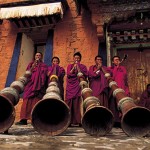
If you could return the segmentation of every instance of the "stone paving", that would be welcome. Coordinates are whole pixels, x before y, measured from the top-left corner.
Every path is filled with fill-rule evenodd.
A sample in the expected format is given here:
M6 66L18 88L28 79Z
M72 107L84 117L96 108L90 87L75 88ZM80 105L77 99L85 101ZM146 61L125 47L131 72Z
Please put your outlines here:
M10 149L17 150L15 149L25 150L30 149L30 150L34 149L39 150L53 149L58 150L107 150L150 150L150 135L141 138L129 137L119 128L113 128L111 132L105 136L101 137L97 137L91 136L85 133L83 128L81 127L69 127L65 132L60 135L54 136L50 136L42 135L35 131L31 124L26 125L28 126L21 126L13 125L9 130L9 135L1 134L0 135L0 150Z

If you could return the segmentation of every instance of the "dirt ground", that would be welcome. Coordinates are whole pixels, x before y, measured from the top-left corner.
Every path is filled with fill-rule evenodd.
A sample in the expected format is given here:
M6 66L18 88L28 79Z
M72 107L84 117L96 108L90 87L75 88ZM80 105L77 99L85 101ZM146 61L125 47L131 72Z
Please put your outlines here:
M91 136L85 133L83 128L81 127L70 127L63 133L59 135L55 136L48 136L39 134L32 126L33 125L29 124L26 126L21 126L13 125L9 130L9 135L4 134L0 134L0 150L10 149L15 150L26 150L28 149L33 150L31 149L42 150L52 149L59 150L95 150L93 149L100 150L150 150L150 135L141 138L129 137L119 128L113 128L111 132L105 136L101 137L97 137Z

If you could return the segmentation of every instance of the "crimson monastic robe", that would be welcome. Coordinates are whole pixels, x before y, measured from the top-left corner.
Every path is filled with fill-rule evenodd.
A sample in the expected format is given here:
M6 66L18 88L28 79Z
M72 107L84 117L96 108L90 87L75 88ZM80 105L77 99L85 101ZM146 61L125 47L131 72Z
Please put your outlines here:
M117 84L119 88L121 88L126 92L124 93L128 96L130 96L129 87L128 88L127 73L126 68L123 66L118 66L120 67L114 66L113 66L109 68L110 73L111 72L113 80L116 81ZM111 94L109 101L109 108L112 112L114 114L115 122L120 122L121 120L121 115L118 109L117 103L115 98L112 95L112 91L110 92Z
M40 100L41 100L45 93L47 86L46 80L47 76L47 65L42 62L38 62L37 66L32 70L32 72L31 77L28 78L28 82L26 86L25 87L23 97L23 103L21 109L20 119L30 119L31 117L31 112L35 104ZM34 61L33 61L28 65L26 70L30 70Z
M62 98L63 101L64 99L64 80L65 72L64 68L59 66L60 65L52 65L54 66L50 66L48 67L49 77L53 74L55 74L58 76L58 86L60 90L60 94ZM54 69L56 72L54 73ZM50 82L49 80L48 82Z
M80 82L77 76L78 71L77 70L77 69L72 72L74 73L70 73L71 69L73 68L73 64L69 64L67 68L67 75L66 92L66 100L65 100L69 107L71 112L71 124L72 124L76 125L81 123L81 109L80 111L81 105L81 88L79 84ZM88 74L87 67L84 65L79 63L78 65L86 80Z
M109 68L111 69L110 70L112 74L113 80L117 82L118 87L123 89L125 92L128 97L130 95L129 90L127 76L127 72L125 67L123 66L118 66L120 67L114 66Z
M91 65L93 66L90 66L88 74L89 84L89 86L92 90L93 96L97 97L100 101L100 104L103 106L108 107L108 84L103 72L101 71L103 70L100 70L96 72L94 71L97 69L96 65ZM106 70L108 69L104 66L102 67Z

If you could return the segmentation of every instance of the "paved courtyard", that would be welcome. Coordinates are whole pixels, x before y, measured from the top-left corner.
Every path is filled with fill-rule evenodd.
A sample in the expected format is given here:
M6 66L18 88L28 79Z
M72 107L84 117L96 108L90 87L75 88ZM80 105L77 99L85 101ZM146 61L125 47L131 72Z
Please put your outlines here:
M83 128L81 127L69 127L65 132L60 135L54 136L53 137L49 136L42 135L35 131L31 124L26 125L28 126L21 126L13 125L9 130L9 135L1 134L0 135L0 150L10 149L14 150L18 149L23 150L31 149L30 150L34 149L39 150L43 149L44 150L48 149L54 150L52 149L59 150L95 150L93 149L100 150L150 150L150 135L141 138L129 137L119 128L113 128L111 132L105 136L101 137L97 137L91 136L85 133Z

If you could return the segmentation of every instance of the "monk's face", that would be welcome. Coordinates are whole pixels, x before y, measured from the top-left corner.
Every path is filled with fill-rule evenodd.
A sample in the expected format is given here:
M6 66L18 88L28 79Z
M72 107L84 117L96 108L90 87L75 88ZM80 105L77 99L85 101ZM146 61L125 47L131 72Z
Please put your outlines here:
M35 60L42 60L42 54L40 53L36 53L35 56Z
M96 65L101 65L102 63L102 58L101 57L97 57L95 61Z
M113 62L112 63L117 66L120 64L120 58L118 57L114 57Z
M74 57L74 62L80 62L81 60L80 56L76 55Z
M59 60L56 58L55 57L52 61L52 64L57 65L59 64Z

